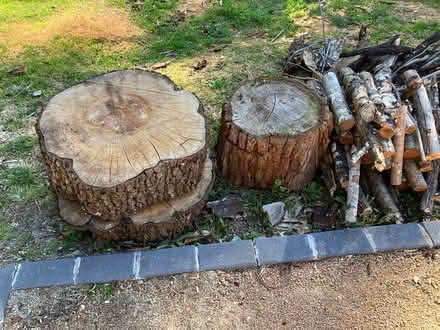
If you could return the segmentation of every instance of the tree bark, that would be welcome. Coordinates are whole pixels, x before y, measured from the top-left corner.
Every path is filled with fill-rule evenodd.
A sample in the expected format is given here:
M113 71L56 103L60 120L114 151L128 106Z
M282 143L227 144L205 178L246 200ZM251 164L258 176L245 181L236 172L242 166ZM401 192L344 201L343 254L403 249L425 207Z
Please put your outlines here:
M408 134L413 134L416 130L416 123L411 114L407 111L406 114L406 127L405 134L410 135Z
M90 231L95 239L110 241L121 241L132 240L142 242L176 238L176 236L184 231L184 229L192 224L195 217L199 215L205 205L214 182L214 173L213 162L207 157L203 167L201 178L196 188L192 191L184 195L170 201L159 203L149 207L132 216L124 217L120 220L104 221L83 211L77 201L73 201L65 200L61 197L58 198L58 205L62 219L74 227L74 229L82 231Z
M427 185L421 172L417 164L414 160L406 160L404 163L404 170L409 184L413 190L418 192L427 190Z
M347 189L347 203L345 213L345 224L352 224L357 222L358 205L359 193L360 166L360 156L356 162L351 159L351 163L349 167L349 181ZM358 151L355 145L353 145L351 153L354 154Z
M416 93L414 97L414 101L416 109L417 120L423 145L426 160L440 159L440 146L431 104L424 86L421 86L416 89ZM411 76L408 71L404 73L407 84L410 84L409 76L419 78L417 72L410 72Z
M349 168L345 154L344 146L335 142L331 142L330 149L332 154L335 167L335 173L337 181L342 189L346 189L348 185L349 179Z
M198 184L207 154L205 119L202 113L202 105L193 94L178 89L168 78L157 73L137 70L125 70L104 74L65 91L52 98L40 116L37 126L42 154L48 169L49 182L59 196L64 199L78 202L84 210L104 221L119 221L122 217L136 214L150 206L179 197L194 190Z
M331 157L330 151L329 151L324 154L323 160L320 164L321 173L325 184L331 196L333 196L335 191L337 190L337 185L336 181L334 168L335 168L332 156Z
M437 193L438 183L438 179L440 171L440 160L434 160L433 163L433 169L431 173L429 173L427 180L427 184L428 188L423 195L421 201L420 208L424 213L429 214L432 212L433 202L433 196Z
M405 105L401 105L396 122L396 133L393 139L393 141L395 148L395 153L393 157L392 169L391 174L391 184L394 186L400 185L401 181L403 165L403 157L405 145L405 136L406 122L407 106Z
M384 112L390 114L394 120L394 115L397 110L399 106L398 101L393 92L392 76L392 72L391 68L395 63L397 56L393 55L384 57L384 62L374 68L375 75L374 77L377 89L382 98L382 100L384 107ZM400 38L398 38L392 43L396 46L400 44Z
M418 164L419 168L422 173L431 172L433 170L433 166L432 161L419 161Z
M348 131L352 129L354 125L354 119L345 99L343 90L340 85L337 77L334 72L328 72L324 77L323 84L328 96L330 106L334 114L335 120L335 126L338 130L343 131Z
M376 200L381 208L383 208L386 213L386 217L395 219L396 223L402 223L403 219L397 206L393 198L383 180L381 174L371 169L368 169L368 177L370 184L370 188Z
M407 160L408 159L416 159L420 158L420 154L419 147L417 139L416 134L412 134L410 135L406 135L405 138L404 150L403 159Z
M355 113L359 113L360 117L367 123L372 122L376 117L377 110L374 104L368 96L367 88L358 75L350 68L346 67L340 71L346 95L350 97L353 105L353 110Z
M328 147L329 135L333 127L332 116L320 99L308 86L296 80L275 78L244 83L233 95L229 102L224 105L222 116L222 123L217 150L217 165L220 173L232 183L248 187L271 188L277 179L290 190L298 190L311 181Z

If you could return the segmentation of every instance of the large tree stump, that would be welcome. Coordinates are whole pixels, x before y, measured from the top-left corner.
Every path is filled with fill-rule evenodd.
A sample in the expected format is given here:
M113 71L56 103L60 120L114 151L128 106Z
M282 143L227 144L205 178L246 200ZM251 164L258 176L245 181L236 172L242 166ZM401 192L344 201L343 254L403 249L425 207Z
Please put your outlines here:
M42 153L48 169L49 181L59 197L69 201L77 201L83 210L105 222L114 223L125 217L133 216L159 203L169 201L193 192L201 179L207 154L205 120L199 100L191 93L178 89L168 78L157 73L137 70L126 70L104 74L68 89L52 98L44 110L37 125Z
M76 230L83 231L91 231L95 239L106 240L123 240L152 241L175 238L176 234L180 233L184 230L186 226L190 226L195 217L200 214L208 198L208 194L212 187L214 182L214 171L213 162L208 158L206 158L202 173L202 177L195 190L170 201L162 202L147 208L132 216L124 217L120 220L104 221L83 211L80 207L78 201L69 201L58 197L58 207L63 220L73 226Z
M274 78L245 83L233 95L229 102L224 105L221 131L217 148L217 165L221 174L233 183L249 187L266 188L271 188L276 180L280 179L282 184L290 190L300 189L305 184L311 181L328 147L329 135L333 127L332 115L319 97L307 86L296 80Z

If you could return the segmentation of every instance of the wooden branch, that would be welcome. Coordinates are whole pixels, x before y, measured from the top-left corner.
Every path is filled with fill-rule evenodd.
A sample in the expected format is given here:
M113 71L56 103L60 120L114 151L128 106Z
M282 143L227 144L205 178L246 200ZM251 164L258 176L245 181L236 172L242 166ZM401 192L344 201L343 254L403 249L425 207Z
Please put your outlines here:
M417 164L414 160L405 160L404 165L404 170L409 183L409 184L413 190L418 192L427 190L427 185L421 172Z
M417 121L422 141L425 154L425 158L428 160L439 159L440 157L440 146L434 118L432 111L432 107L427 94L425 87L423 85L417 89L414 98L416 111ZM410 77L419 77L417 73L412 72ZM408 72L404 73L405 78L409 76ZM407 80L407 84L411 83Z
M391 176L391 183L393 186L397 186L401 184L402 180L403 158L405 143L405 133L407 113L407 105L403 104L400 108L398 115L396 119L396 133L393 139L393 141L395 148L395 153L393 157Z
M428 189L425 192L422 197L420 205L420 208L424 213L429 214L431 213L433 205L433 198L436 193L437 193L438 183L438 179L440 171L440 160L434 160L433 163L433 169L431 173L429 173L427 180Z
M371 46L373 47L368 47L360 49L356 49L349 52L343 52L340 57L349 57L353 56L360 55L371 57L375 56L398 55L406 53L412 51L412 48L404 46L387 46L389 47L381 46Z
M359 191L360 167L360 162L358 161L354 162L353 157L351 160L351 165L349 169L349 183L347 189L347 203L345 213L345 224L352 224L357 222L358 205ZM351 153L356 154L358 150L355 145L352 145L352 149Z
M341 188L346 189L348 185L349 179L349 170L344 148L343 145L336 142L331 142L330 148L333 158L335 169L335 173L337 181Z
M420 158L420 153L416 133L413 133L413 134L405 136L404 150L403 159L416 159Z
M386 217L393 218L395 219L396 223L402 223L403 219L398 208L383 179L380 173L378 173L374 170L370 169L367 169L368 177L370 184L370 188L376 200L380 207L384 209L386 213Z
M332 110L335 115L336 123L336 127L341 131L349 131L354 125L354 119L345 99L343 91L335 73L333 72L329 72L324 76L323 83L325 89L327 93L330 105Z

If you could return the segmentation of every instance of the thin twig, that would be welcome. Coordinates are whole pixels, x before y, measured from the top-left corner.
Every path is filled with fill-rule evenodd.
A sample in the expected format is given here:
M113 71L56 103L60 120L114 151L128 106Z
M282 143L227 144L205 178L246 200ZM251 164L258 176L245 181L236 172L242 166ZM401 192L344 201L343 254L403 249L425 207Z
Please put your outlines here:
M271 43L277 40L282 34L285 30L286 29L281 30L271 41Z

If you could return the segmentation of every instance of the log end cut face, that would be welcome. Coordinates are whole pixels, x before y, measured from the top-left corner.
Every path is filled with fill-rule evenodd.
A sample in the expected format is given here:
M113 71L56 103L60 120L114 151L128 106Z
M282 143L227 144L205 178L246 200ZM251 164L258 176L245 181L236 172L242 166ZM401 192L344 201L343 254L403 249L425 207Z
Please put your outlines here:
M167 78L156 73L136 70L112 72L99 76L65 91L52 98L42 114L39 127L44 138L44 148L59 157L72 160L72 168L82 181L90 186L111 187L123 183L137 176L143 171L154 167L162 160L181 159L199 152L205 145L205 119L199 112L200 106L198 99L191 93L176 89L175 85Z
M255 83L251 83L241 86L234 94L231 100L232 114L232 122L248 133L255 136L276 135L299 135L318 125L320 120L322 109L322 105L319 99L312 93L303 84L284 80L272 80Z

